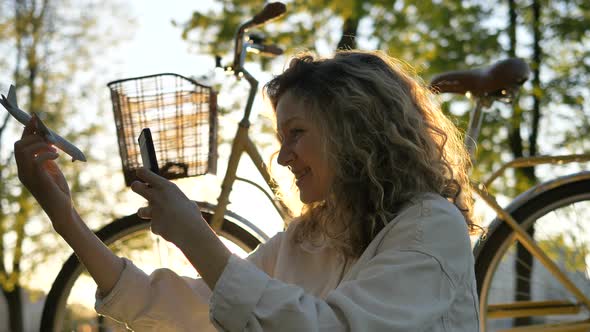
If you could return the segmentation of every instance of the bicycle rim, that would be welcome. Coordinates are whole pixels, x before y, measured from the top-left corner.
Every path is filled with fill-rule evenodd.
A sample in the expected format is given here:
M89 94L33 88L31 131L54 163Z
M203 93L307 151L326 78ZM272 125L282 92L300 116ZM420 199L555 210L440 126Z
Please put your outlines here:
M490 235L476 262L476 274L480 299L480 311L482 331L516 331L520 328L529 327L529 331L540 331L551 326L547 331L590 331L590 313L588 308L578 303L577 298L561 284L537 258L530 255L518 244L513 233L508 225L503 224ZM516 209L512 214L515 218L558 267L564 272L583 294L590 295L590 181L586 180L566 184L543 193Z
M78 260L73 254L64 265L53 285L48 295L44 306L40 331L127 331L126 326L109 318L98 315L94 310L94 303L96 284ZM136 265L148 274L159 268L168 268L183 276L198 277L197 273L178 248L151 232L149 221L139 219L135 214L117 220L101 229L97 234L101 239L116 255L129 258ZM223 228L218 233L221 239L231 251L242 257L254 249L266 237L259 230L247 229L239 222L243 219L229 212L230 221L226 216ZM203 215L207 221L211 217L211 213L202 210Z

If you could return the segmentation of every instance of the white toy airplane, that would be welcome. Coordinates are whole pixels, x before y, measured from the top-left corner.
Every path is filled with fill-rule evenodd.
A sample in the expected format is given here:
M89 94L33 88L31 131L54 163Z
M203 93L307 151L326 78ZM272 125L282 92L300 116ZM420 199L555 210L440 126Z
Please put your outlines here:
M78 160L86 162L86 158L83 152L75 146L51 130L45 126L43 122L38 118L39 129L43 135L46 141L56 146L72 157L72 161ZM2 104L7 111L17 120L24 125L28 123L32 116L19 108L18 108L15 90L16 90L15 86L11 84L9 91L8 96L1 95L0 104Z

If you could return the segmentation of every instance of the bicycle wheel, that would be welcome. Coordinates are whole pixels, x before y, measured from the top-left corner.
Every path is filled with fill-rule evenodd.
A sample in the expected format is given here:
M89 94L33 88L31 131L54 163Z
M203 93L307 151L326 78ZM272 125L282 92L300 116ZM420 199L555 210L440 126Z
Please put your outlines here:
M125 325L103 316L99 316L94 310L94 293L97 286L77 257L73 253L63 266L54 282L45 302L42 315L40 331L126 331ZM97 236L117 255L129 258L140 268L147 273L151 273L155 269L165 267L170 269L183 276L197 277L197 273L192 266L177 247L151 232L149 220L141 219L134 214L116 220L96 232ZM264 233L246 220L228 211L224 217L225 221L222 228L218 233L221 239L231 251L243 257L268 238ZM213 212L213 206L205 203L198 203L204 217L209 223Z
M480 301L481 331L590 331L590 308L581 303L534 257L515 240L514 232L505 222L495 221L487 238L482 244L480 250L476 249L476 276ZM582 292L587 298L590 294L590 179L579 179L574 181L556 186L537 194L530 200L507 209L544 251Z

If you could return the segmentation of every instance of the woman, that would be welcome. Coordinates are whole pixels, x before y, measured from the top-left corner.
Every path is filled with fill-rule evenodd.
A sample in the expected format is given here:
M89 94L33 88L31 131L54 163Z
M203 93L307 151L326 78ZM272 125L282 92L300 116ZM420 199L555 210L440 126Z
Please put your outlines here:
M193 203L172 183L144 169L137 171L143 182L132 183L132 189L148 200L150 206L137 210L140 217L152 219L152 230L180 248L203 278L197 280L181 277L166 269L158 270L148 276L127 260L114 255L87 228L72 205L66 181L54 162L58 154L35 133L36 119L27 125L15 149L20 179L36 198L50 218L56 230L76 252L98 285L96 308L99 312L125 322L136 331L184 331L214 328L231 331L314 331L477 331L478 313L472 257L468 234L474 227L471 217L472 200L467 174L469 161L457 130L432 101L430 95L394 60L379 52L343 51L328 59L317 59L304 54L292 60L287 70L267 84L265 91L274 107L281 146L277 161L293 171L304 209L285 231L276 235L244 260L230 254L208 226Z

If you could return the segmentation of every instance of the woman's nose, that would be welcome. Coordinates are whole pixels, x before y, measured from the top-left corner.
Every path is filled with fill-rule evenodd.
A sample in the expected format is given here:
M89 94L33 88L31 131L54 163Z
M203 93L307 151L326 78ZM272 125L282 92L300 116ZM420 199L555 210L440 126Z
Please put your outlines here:
M282 145L279 151L277 161L280 165L284 166L288 166L294 159L294 155L292 151L286 145Z

